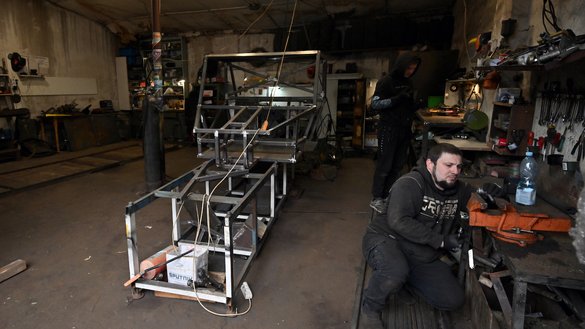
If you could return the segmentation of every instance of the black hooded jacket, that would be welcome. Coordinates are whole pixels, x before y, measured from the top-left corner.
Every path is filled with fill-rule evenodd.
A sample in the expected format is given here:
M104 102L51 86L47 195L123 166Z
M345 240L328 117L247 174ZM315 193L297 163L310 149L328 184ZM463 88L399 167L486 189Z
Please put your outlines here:
M438 258L442 253L440 247L445 235L455 233L460 226L460 211L466 211L466 206L473 189L470 185L460 181L451 189L439 190L434 183L430 173L425 167L417 167L407 174L398 179L391 188L388 203L387 213L377 215L369 225L369 230L398 240L402 251L409 256L422 262L429 262Z
M405 71L411 63L416 63L419 67L421 61L419 57L407 55L403 55L397 59L390 74L378 81L372 100L372 109L380 113L380 121L387 126L391 126L410 127L415 113L412 84L409 78L404 77Z

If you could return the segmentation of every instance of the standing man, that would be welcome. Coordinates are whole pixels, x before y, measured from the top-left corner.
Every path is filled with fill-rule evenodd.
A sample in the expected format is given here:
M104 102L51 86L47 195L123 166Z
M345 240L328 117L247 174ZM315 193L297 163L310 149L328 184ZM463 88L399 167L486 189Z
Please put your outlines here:
M458 234L461 210L465 211L472 189L469 185L458 180L463 161L462 152L456 147L450 144L438 144L429 150L425 163L398 179L390 190L387 214L376 214L369 225L363 240L363 254L373 272L363 296L362 307L362 325L366 328L383 328L380 315L385 306L388 296L399 292L405 285L435 308L448 311L458 309L464 302L464 291L449 266L439 259L442 254L448 251L460 248L462 238Z
M414 104L412 83L410 79L416 72L421 62L420 58L413 56L401 56L397 60L390 74L382 78L377 84L371 103L371 108L380 113L380 120L378 126L378 153L375 173L373 179L372 193L373 199L369 206L379 213L385 212L386 206L386 200L390 188L399 175L402 168L406 162L408 148L412 135L411 127L416 109Z

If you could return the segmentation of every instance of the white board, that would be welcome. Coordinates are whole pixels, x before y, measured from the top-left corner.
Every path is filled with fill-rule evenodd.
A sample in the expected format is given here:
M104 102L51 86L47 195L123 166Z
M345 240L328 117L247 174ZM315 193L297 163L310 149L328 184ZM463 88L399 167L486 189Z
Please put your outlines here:
M57 95L93 95L97 94L97 83L95 78L84 78L62 77L24 77L20 76L19 80L21 96L34 96Z

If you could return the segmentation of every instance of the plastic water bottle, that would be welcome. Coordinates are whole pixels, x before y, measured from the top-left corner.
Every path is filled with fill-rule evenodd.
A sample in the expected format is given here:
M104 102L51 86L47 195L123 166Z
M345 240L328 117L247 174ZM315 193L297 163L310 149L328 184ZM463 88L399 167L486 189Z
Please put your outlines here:
M534 205L536 196L536 179L538 171L537 163L533 156L533 153L530 151L526 151L526 157L522 161L520 165L520 180L517 186L515 199L517 203L524 205Z

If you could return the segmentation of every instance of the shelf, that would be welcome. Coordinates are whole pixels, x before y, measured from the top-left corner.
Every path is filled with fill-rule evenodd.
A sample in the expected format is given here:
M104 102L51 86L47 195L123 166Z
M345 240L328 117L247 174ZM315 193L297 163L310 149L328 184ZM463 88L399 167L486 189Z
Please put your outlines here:
M500 102L495 102L492 104L499 106L508 107L510 108L515 105L513 104L506 103Z
M491 66L487 66L475 67L474 70L479 71L542 71L546 71L558 68L562 66L567 64L585 59L585 50L578 50L574 52L561 59L554 59L551 61L544 64L526 65L509 65Z
M45 79L45 76L43 75L33 75L19 74L18 76L22 79Z
M179 36L164 36L161 41L161 63L163 66L161 77L163 84L163 95L164 105L174 108L178 107L182 108L189 87L186 44L183 38ZM136 100L139 96L135 92L142 93L141 84L148 86L145 75L144 68L140 65L129 65L127 69L128 73L129 91L132 96L131 101L133 107L139 107ZM151 38L143 38L137 43L135 51L137 59L136 64L141 62L143 58L147 58L151 59L152 49ZM184 80L184 85L177 85L180 80ZM164 93L171 88L172 93ZM177 105L180 101L181 105Z
M499 155L506 156L516 156L523 157L524 155L523 153L518 151L514 152L508 151L510 150L506 147L501 147L495 146L495 144L491 141L489 141L487 145L493 151Z

